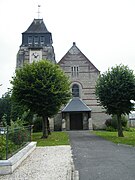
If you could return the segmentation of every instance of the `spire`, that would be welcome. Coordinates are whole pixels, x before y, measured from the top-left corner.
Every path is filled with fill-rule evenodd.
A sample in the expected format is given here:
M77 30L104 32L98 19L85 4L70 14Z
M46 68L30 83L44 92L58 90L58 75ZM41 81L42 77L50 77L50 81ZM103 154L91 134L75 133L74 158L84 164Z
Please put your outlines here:
M28 28L25 32L26 33L49 33L49 32L46 27L44 23L43 19L34 19L30 26Z

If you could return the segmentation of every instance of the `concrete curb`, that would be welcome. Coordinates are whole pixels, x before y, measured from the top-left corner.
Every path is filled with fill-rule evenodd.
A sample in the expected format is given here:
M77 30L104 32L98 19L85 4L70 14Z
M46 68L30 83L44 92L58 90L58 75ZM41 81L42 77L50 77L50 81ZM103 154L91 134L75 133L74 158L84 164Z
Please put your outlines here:
M79 180L79 173L76 169L75 171L75 166L72 158L71 160L71 165L69 175L67 178L67 180Z
M25 147L17 153L7 160L0 160L0 175L4 175L13 173L14 170L20 165L23 160L27 158L36 147L37 142L32 142L30 143Z

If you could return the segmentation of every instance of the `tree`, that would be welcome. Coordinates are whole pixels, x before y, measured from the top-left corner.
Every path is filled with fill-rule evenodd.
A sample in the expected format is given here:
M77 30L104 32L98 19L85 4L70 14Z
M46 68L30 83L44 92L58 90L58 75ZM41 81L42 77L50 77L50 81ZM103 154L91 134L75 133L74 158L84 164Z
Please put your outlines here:
M100 101L101 105L106 109L107 114L115 115L117 116L118 126L118 135L119 137L123 137L123 132L121 122L121 115L128 115L132 109L133 111L134 105L131 100L135 100L135 76L132 70L130 70L127 66L121 65L118 66L110 68L112 69L100 75L97 81L96 88L96 93L97 97Z
M12 100L11 92L10 90L7 92L3 95L2 94L2 98L0 98L0 123L4 117L5 121L6 120L7 125L10 125L11 121L11 120L16 121L18 118L21 119L23 118L23 120L28 122L32 119L31 115L32 116L31 112L26 110L21 106L16 103ZM27 119L26 114L24 118L24 114L28 113L27 114L28 118Z
M12 86L13 84L12 95L13 99L18 103L24 106L32 112L42 117L42 124L43 134L42 138L47 138L48 136L47 125L47 121L48 117L51 117L57 113L62 105L62 104L66 104L67 102L70 98L70 85L69 81L67 77L64 73L59 67L58 65L53 64L46 60L43 60L38 62L34 62L30 64L26 64L23 68L16 70L16 74L11 82Z
M0 121L2 121L2 120L3 115L5 119L7 124L9 125L10 123L11 109L11 92L9 91L3 95L1 99L0 97Z

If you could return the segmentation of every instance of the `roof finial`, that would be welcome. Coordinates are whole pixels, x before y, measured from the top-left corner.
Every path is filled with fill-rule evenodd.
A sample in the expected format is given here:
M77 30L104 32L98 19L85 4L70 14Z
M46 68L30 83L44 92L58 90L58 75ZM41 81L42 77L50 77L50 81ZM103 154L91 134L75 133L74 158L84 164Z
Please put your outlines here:
M37 11L38 15L38 19L40 19L40 9L41 5L38 5L38 13Z

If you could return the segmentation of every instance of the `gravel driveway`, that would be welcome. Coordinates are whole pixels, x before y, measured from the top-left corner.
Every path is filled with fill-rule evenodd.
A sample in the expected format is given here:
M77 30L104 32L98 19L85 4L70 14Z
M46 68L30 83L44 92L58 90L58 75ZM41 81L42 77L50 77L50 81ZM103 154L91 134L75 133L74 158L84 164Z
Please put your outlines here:
M0 176L0 180L66 180L71 178L69 176L71 172L71 167L72 157L71 148L68 144L67 146L54 146L48 147L37 147L28 158L24 160L20 166L13 172L13 174L8 175Z

